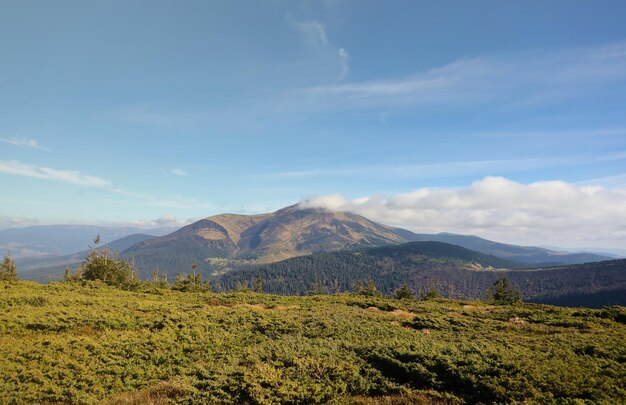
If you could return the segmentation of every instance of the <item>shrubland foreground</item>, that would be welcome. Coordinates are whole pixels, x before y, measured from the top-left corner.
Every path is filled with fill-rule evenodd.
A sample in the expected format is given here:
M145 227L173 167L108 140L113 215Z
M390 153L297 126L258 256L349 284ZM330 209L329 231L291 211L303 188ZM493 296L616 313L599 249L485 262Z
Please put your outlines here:
M600 310L563 308L530 304L494 306L479 302L442 300L401 300L345 294L289 297L243 292L222 294L182 292L147 287L143 292L122 291L97 282L39 284L27 282L0 282L0 403L185 403L359 403L363 404L528 402L533 403L624 403L626 399L626 308L613 307Z

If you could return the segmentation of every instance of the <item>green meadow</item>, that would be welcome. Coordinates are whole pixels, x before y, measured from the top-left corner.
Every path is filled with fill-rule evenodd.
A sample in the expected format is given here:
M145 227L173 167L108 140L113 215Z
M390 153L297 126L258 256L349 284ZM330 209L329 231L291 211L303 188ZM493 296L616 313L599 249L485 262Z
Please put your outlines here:
M348 294L293 297L245 292L225 293L181 292L147 286L138 291L125 291L96 282L38 284L29 282L0 282L0 404L40 403L121 404L206 403L294 404L298 403L379 404L440 403L626 403L626 308L612 307L599 310L565 308L532 304L494 306L477 301L391 299Z

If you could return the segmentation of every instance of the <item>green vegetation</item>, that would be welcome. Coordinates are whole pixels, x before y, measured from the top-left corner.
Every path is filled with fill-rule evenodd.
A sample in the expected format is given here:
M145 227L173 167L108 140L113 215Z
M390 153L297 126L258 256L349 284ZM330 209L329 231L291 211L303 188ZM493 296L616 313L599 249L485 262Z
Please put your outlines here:
M0 403L165 403L169 400L187 403L358 403L362 404L393 403L624 403L626 399L626 308L612 307L601 310L563 308L531 304L497 306L472 301L392 299L352 294L289 297L248 292L244 293L178 292L144 282L135 292L112 287L103 282L83 280L75 283L0 282Z
M0 280L9 281L17 281L17 275L16 266L14 261L12 257L8 255L6 255L3 260L2 264L0 264Z

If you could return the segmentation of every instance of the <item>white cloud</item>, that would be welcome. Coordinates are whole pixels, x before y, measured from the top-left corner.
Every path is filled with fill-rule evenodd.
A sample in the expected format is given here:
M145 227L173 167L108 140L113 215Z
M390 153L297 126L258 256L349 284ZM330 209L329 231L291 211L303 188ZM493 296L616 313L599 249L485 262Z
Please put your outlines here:
M174 168L167 171L171 174L177 176L188 176L189 174L184 170L180 168Z
M26 164L13 160L11 161L0 161L0 173L5 173L15 175L42 179L59 181L81 186L106 189L110 189L112 185L110 181L98 177L83 174L78 171L53 169L30 164Z
M0 142L20 147L27 147L37 149L48 150L42 146L34 139L22 138L12 137L14 138L0 138Z
M594 246L621 247L626 239L626 188L607 188L595 185L580 185L559 181L545 181L523 184L501 177L488 176L463 188L421 188L414 191L387 196L377 195L354 199L348 199L339 195L322 196L305 199L299 204L303 207L318 207L334 210L351 211L385 224L406 228L421 233L448 232L477 235L498 241L517 243L568 246Z
M180 220L174 215L170 213L167 213L156 219L150 220L137 220L128 222L128 225L135 227L144 228L148 229L153 228L169 227L178 228L184 226L193 222L195 222L195 219Z

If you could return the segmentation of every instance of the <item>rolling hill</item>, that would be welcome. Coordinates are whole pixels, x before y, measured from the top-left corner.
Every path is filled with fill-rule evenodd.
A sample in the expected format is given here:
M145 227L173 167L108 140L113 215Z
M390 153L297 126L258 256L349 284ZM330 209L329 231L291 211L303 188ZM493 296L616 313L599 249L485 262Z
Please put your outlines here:
M421 296L434 287L445 297L460 299L484 298L487 290L500 275L506 275L527 300L549 300L554 303L559 303L558 298L575 295L577 300L569 301L570 305L588 305L597 306L619 304L626 305L626 294L619 295L620 291L626 293L626 260L614 260L584 264L532 269L521 269L518 264L497 257L476 252L454 245L438 242L412 242L401 245L364 249L360 251L323 253L294 258L275 263L255 266L230 272L215 278L214 283L217 287L227 290L253 285L258 276L262 278L264 290L271 293L304 295L309 293L316 287L328 292L352 291L356 282L374 281L381 292L389 295L404 283L417 295ZM591 303L591 295L596 296Z
M574 253L558 251L539 247L529 246L521 246L501 243L492 241L471 235L463 235L447 233L433 234L418 234L402 229L396 229L396 233L403 237L406 241L434 241L447 243L461 246L471 250L493 255L535 267L542 267L558 265L575 264L607 260L614 258L607 256L586 252Z

